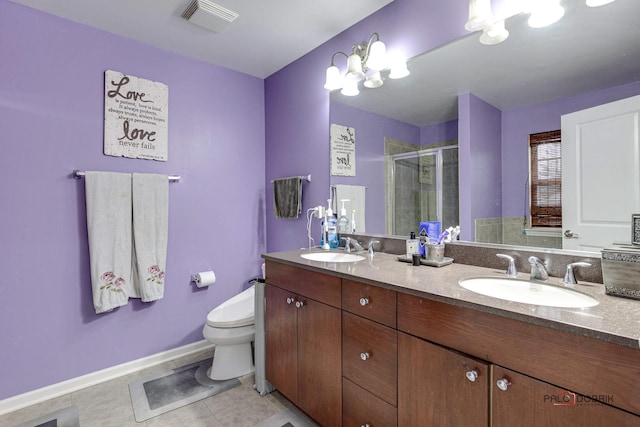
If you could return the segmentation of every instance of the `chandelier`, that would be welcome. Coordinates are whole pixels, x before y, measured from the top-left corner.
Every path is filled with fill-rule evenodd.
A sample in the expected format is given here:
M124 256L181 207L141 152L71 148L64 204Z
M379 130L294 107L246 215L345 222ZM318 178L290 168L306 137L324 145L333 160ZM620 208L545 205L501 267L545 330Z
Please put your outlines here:
M479 39L482 44L489 45L500 43L508 38L509 34L505 27L505 18L497 18L492 15L491 4L491 0L469 0L469 18L465 25L465 29L469 31L478 31L482 30L482 34ZM565 9L561 4L561 0L520 0L521 6L514 14L522 13L526 13L530 14L528 21L529 27L540 28L553 24L562 18L565 13ZM590 7L596 7L605 5L616 0L586 0L586 5Z
M329 90L341 89L342 94L348 96L355 96L359 94L358 83L364 79L363 85L368 88L377 88L384 84L381 72L389 70L388 78L399 79L410 75L405 59L397 54L387 54L385 45L380 39L379 34L374 32L366 43L355 44L352 48L350 56L343 52L337 52L332 55L330 66L326 69L326 79L324 87ZM335 64L336 58L339 54L347 59L347 68L343 75Z

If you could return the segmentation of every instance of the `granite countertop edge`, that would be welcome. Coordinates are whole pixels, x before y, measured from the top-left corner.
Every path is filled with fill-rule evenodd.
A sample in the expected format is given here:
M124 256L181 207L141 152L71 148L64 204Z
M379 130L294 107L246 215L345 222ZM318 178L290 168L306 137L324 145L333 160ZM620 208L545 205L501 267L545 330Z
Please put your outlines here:
M605 295L603 284L583 283L572 288L599 300L598 306L587 308L559 308L512 302L481 295L465 289L458 285L459 280L471 277L504 277L504 272L499 270L456 263L441 267L414 266L409 263L398 261L398 256L384 253L376 253L371 260L366 253L362 254L367 260L348 263L333 263L307 260L301 257L303 253L323 251L316 248L262 254L263 259L336 276L461 307L468 308L503 317L636 349L640 348L640 301ZM545 283L562 286L561 279L552 277ZM528 280L528 275L521 273L518 278Z

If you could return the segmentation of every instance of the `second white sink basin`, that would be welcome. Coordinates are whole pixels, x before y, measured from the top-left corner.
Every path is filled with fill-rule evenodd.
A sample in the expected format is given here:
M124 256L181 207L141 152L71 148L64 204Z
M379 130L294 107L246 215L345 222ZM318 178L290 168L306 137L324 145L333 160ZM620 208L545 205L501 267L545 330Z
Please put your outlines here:
M335 263L340 262L354 262L361 261L365 259L365 257L359 255L342 252L313 252L311 253L307 253L301 254L301 257L309 260L325 262L331 262Z
M570 289L536 282L507 278L472 278L462 280L458 283L464 288L477 293L488 296L505 300L529 304L544 306L568 308L583 308L590 307L600 304L597 300L585 294Z

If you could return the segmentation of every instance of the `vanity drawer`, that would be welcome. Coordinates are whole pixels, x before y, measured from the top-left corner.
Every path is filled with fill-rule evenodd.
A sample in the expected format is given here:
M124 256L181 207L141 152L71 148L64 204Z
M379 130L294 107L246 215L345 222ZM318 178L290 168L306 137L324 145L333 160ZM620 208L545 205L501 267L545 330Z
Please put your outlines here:
M338 277L299 268L276 262L267 261L265 269L266 273L266 282L270 284L289 291L326 304L339 308L341 307L341 279Z
M393 406L377 397L345 378L343 381L343 427L359 427L369 425L373 427L377 426L392 427L397 426L397 409Z
M342 356L343 376L374 394L378 397L395 406L397 405L397 331L382 325L343 311L343 347Z
M383 324L395 329L396 327L396 292L391 290L365 284L345 279L343 280L342 297L342 306L344 310Z

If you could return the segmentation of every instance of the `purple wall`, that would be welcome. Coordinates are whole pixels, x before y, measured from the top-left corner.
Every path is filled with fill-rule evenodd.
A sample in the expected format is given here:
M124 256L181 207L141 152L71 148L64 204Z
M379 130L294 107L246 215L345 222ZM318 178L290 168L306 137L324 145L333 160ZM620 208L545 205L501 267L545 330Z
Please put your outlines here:
M366 233L384 234L386 229L385 218L385 206L384 139L387 137L418 145L420 141L420 131L418 127L336 102L331 102L330 123L353 127L355 128L356 144L356 177L339 177L335 176L330 178L331 184L362 185L366 187Z
M374 32L378 32L387 46L388 51L397 50L402 52L409 58L467 34L464 28L468 13L468 3L463 1L447 2L435 0L396 0L390 4L332 39L318 48L266 79L265 87L266 109L266 172L267 182L275 178L312 173L312 182L306 185L303 191L303 210L325 203L329 193L329 93L322 87L333 52L349 50L352 45L366 39ZM303 216L296 220L278 220L273 215L272 186L267 186L267 223L269 251L287 250L307 246L306 220ZM319 220L314 220L312 233L314 237L319 235Z
M501 111L471 94L464 94L459 96L458 102L459 110L459 165L460 187L460 219L461 233L460 240L474 240L475 232L474 218L483 218L500 217L502 208L501 175Z
M421 134L420 141L420 145L429 145L458 139L458 119L455 119L442 123L424 126L420 130Z
M502 184L503 204L502 217L513 217L522 216L526 205L528 210L528 197L525 186L528 176L528 152L529 134L560 129L562 115L640 94L640 81L629 84L572 97L555 100L536 105L502 112Z
M260 272L261 258L266 249L265 204L264 84L263 80L184 57L0 0L0 169L4 175L0 183L0 270L2 274L0 281L0 400L24 392L203 339L201 331L207 312L246 286L246 281ZM165 298L149 305L132 299L127 306L96 316L92 304L86 226L84 181L70 178L73 169L180 174L183 180L170 185L169 241ZM103 155L103 102L104 71L110 69L165 83L169 86L169 162L117 158ZM214 268L218 281L210 289L197 290L189 283L191 274Z

